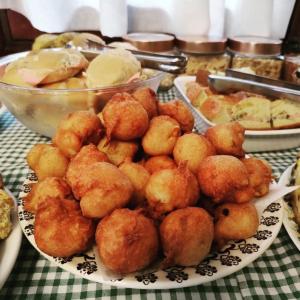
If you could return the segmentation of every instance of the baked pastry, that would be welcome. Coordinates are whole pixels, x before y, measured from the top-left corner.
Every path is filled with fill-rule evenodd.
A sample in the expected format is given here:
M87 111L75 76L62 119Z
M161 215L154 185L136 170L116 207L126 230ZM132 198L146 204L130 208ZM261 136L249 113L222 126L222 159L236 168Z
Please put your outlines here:
M295 128L300 126L300 103L291 100L285 99L280 99L273 101L271 104L271 114L273 126L276 129L291 128Z
M232 107L232 117L233 121L237 121L244 127L248 129L256 130L260 130L271 129L271 101L265 98L255 97L251 97L244 99Z

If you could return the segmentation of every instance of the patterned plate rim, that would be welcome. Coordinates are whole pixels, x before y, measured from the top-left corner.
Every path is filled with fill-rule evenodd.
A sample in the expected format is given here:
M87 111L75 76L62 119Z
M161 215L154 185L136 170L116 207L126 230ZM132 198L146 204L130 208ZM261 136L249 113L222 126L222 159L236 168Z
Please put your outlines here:
M202 262L197 266L187 268L176 266L162 270L146 270L140 273L127 275L123 278L116 278L110 279L105 275L103 267L94 251L95 247L81 255L77 255L70 258L56 258L48 255L39 250L34 240L33 233L33 229L34 215L24 210L22 198L30 191L30 184L36 181L36 177L34 173L29 173L27 178L24 183L18 199L18 216L21 227L26 237L35 249L47 259L59 267L74 274L83 278L104 284L126 288L149 289L163 289L180 288L202 284L228 276L240 270L258 258L267 250L274 240L279 232L282 224L283 214L282 200L280 199L268 206L264 211L260 219L260 224L257 233L249 239L229 242L220 252L211 254Z

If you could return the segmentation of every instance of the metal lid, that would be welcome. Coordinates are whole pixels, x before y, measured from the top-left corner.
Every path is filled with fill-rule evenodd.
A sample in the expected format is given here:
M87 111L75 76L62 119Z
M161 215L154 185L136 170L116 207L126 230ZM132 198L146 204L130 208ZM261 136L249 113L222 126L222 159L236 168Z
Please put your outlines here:
M220 53L225 51L226 47L226 39L221 37L196 36L195 36L189 35L191 36L176 36L176 39L178 48L184 52L196 53L199 54Z
M278 55L281 53L281 49L282 41L273 39L264 38L262 37L241 36L239 37L229 38L228 41L228 45L229 49L235 51L243 53L251 54L268 55Z
M152 33L142 32L139 32L135 33L131 33L127 35L123 36L123 40L124 40L130 43L140 50L144 51L159 52L169 51L173 49L174 45L174 38L172 35L161 33Z

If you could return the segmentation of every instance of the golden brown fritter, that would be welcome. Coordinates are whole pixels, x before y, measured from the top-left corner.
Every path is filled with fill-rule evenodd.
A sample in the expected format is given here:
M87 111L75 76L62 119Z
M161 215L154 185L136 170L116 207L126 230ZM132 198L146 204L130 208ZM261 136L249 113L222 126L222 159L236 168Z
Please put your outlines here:
M253 187L255 197L261 197L265 195L269 192L269 186L272 180L272 170L270 165L264 160L252 157L250 158L242 159L243 164L245 165L249 175L249 184L252 189Z
M98 252L103 264L109 269L117 273L126 274L140 270L146 267L156 259L159 246L159 240L157 230L152 221L152 220L142 215L140 211L132 211L128 209L116 209L112 214L104 218L98 225L96 232L96 241L98 249Z
M26 159L29 166L36 174L39 180L43 180L47 177L64 177L69 163L69 159L61 152L59 148L49 144L35 144L30 150L27 155Z
M246 154L243 149L243 144L245 137L245 128L237 122L229 122L231 123L220 124L213 127L208 128L205 134L205 136L212 144L215 147L217 154L234 155L232 156L242 157Z
M155 92L151 89L147 87L140 87L134 91L132 95L144 108L147 111L149 119L150 120L158 114L157 108L158 100L157 100Z
M146 186L146 198L149 206L152 211L159 216L176 209L195 205L199 197L200 192L197 180L194 174L190 172L188 168L183 164L176 169L165 169L152 174Z
M129 162L125 162L119 166L119 169L128 176L134 188L134 191L132 197L131 196L130 206L135 208L136 207L143 207L145 204L145 188L150 176L149 172L141 165L137 163Z
M79 151L83 145L91 144L97 144L101 137L103 131L100 120L94 113L87 111L76 111L78 112L71 113L63 120L61 122L59 126L53 139L53 143L64 153L64 155L70 158L76 155Z
M215 234L215 240L218 246L218 248L222 248L229 240L235 240L246 239L254 235L258 228L259 224L259 220L256 208L252 203L245 203L241 204L231 203L225 203L216 208L215 215L216 220L214 232Z
M106 162L97 162L82 170L81 176L77 182L76 186L73 187L73 192L76 191L76 195L80 198L80 205L84 216L92 218L101 218L109 214L115 209L125 207L129 202L134 190L133 186L129 178L115 166Z
M124 141L127 141L142 137L148 128L149 126L149 122L148 113L140 103L135 100L130 100L126 99L131 95L122 93L123 94L117 94L107 103L102 112L106 130L107 137L109 141L113 138ZM124 96L124 99L121 98Z
M193 130L194 124L194 118L191 112L187 106L181 101L176 99L173 100L165 103L159 103L158 106L159 114L162 115L167 115L171 117L177 121L180 125L181 128L183 132L190 132Z
M153 118L150 122L149 128L145 134L142 139L142 145L144 150L147 154L155 156L158 155L167 155L172 154L173 149L175 144L177 140L180 135L180 126L178 122L172 118L168 116L159 116Z
M92 220L82 216L79 205L76 201L56 198L48 198L39 205L36 214L34 229L34 235L36 243L40 250L49 255L57 257L67 257L85 251L91 244L94 238L95 228Z
M226 155L217 155L213 156L209 156L202 161L198 170L198 181L201 189L204 194L212 198L214 202L218 203L222 201L228 201L239 202L241 199L243 202L251 200L254 195L250 193L249 195L241 192L249 187L249 182L247 169L241 161L235 157ZM251 198L246 200L245 197ZM239 195L240 192L243 195Z
M24 198L25 204L25 209L30 212L35 213L37 210L38 206L48 198L57 198L62 199L70 197L72 193L71 189L68 185L66 181L61 178L57 177L47 177L41 181L32 185L32 188L28 195Z
M172 212L165 217L160 226L160 236L165 257L164 265L171 265L192 266L201 262L209 253L213 239L214 233L214 227L212 218L204 209L197 207L186 207L188 208L179 209Z
M200 165L204 158L209 157L207 156L215 155L215 150L211 143L202 135L194 133L188 133L190 134L185 134L178 138L173 151L173 155L176 162L178 164L181 162L187 162L187 166L192 173L197 174Z
M106 154L111 162L115 165L118 166L124 162L127 161L132 161L134 157L138 150L138 143L134 141L127 141L112 140L108 141L107 137L105 135L100 141L98 145L98 149Z
M164 155L160 155L162 156L154 156L149 158L145 161L144 166L150 174L154 174L152 173L165 169L173 169L177 168L177 166L173 159L168 156Z
M66 179L69 184L72 188L75 197L78 199L80 198L77 191L77 186L81 179L82 174L86 168L94 163L99 162L110 162L106 154L98 150L96 146L91 144L81 148L81 149L72 159L68 167L66 174Z

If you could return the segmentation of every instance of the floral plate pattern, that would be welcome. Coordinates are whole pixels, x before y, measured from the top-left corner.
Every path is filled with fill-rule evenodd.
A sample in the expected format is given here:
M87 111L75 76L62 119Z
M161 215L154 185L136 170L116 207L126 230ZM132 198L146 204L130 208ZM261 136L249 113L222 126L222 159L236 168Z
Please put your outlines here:
M142 272L127 275L123 277L110 274L103 265L97 255L97 250L95 245L92 249L81 254L65 258L49 256L41 251L37 246L34 239L34 215L24 209L23 199L29 192L31 188L31 183L35 182L37 179L34 173L29 173L23 185L23 189L18 200L18 213L20 224L25 235L31 244L45 257L63 269L84 278L101 283L128 288L149 289L160 289L179 288L196 285L212 281L229 275L241 269L255 260L268 248L276 237L281 227L283 208L281 199L270 204L263 212L260 218L260 224L258 230L254 236L245 240L238 240L229 242L222 250L218 252L210 253L208 257L198 265L191 267L174 266L164 269L155 266Z

